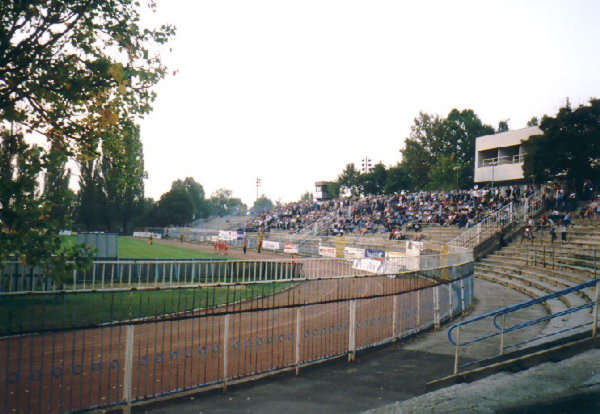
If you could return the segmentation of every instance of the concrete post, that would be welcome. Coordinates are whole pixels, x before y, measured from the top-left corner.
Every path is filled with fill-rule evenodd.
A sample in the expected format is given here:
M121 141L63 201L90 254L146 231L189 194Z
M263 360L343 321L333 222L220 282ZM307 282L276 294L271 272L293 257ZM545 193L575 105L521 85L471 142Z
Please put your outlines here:
M457 329L457 335L455 349L455 356L453 374L457 376L458 370L459 355L460 339L460 335L461 327L463 327L459 325Z
M123 396L125 404L123 408L123 413L128 414L131 412L132 392L132 378L133 356L134 330L134 325L127 325L126 328L125 359L123 386Z
M349 349L348 360L349 362L354 361L355 357L356 340L355 336L356 326L356 300L351 300L349 308Z
M224 322L223 353L223 392L226 392L227 387L228 369L228 353L229 331L229 322L230 314L226 314Z
M297 309L296 314L296 328L295 351L296 368L295 370L297 376L300 372L300 352L301 330L301 309Z

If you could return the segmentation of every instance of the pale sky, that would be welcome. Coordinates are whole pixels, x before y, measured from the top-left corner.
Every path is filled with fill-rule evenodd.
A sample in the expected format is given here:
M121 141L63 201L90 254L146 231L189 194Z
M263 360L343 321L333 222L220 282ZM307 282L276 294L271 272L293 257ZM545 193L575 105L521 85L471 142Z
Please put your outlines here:
M364 155L390 166L400 161L400 150L419 111L446 115L453 108L474 110L484 122L496 127L499 120L508 119L511 130L523 127L532 116L554 115L568 96L574 106L600 94L600 1L372 1L352 1L158 0L158 11L150 20L177 25L177 35L170 45L173 51L162 56L171 69L180 73L159 83L153 112L141 122L146 166L146 196L158 199L176 179L191 176L204 186L207 197L218 188L228 188L250 207L256 198L256 178L262 178L260 194L283 202L297 200L304 191L314 192L314 181L335 179L347 163L354 162L358 168Z

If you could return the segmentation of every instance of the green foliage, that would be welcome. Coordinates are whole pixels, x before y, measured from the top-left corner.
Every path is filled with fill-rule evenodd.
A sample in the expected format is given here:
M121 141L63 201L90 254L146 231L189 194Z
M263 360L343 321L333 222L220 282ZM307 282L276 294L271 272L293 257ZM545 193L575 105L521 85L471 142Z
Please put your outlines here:
M582 105L573 111L568 102L554 117L544 116L540 126L544 134L532 137L522 145L526 154L523 167L525 177L539 183L560 174L573 184L580 191L585 178L596 180L600 179L600 99L591 99L588 105Z
M161 196L157 206L156 215L156 221L158 225L163 226L173 225L178 226L182 226L187 224L192 221L195 206L191 196L184 188L172 188L171 190Z
M340 195L340 183L337 181L332 181L334 182L330 182L327 186L328 193L330 197L335 198L339 197Z
M411 183L409 179L409 176L406 165L400 163L395 166L389 168L387 172L387 176L386 181L384 187L384 194L389 194L401 192L403 190L408 190L412 189Z
M537 117L533 116L527 123L527 127L537 126L539 125L539 121Z
M164 25L157 29L148 29L141 24L139 3L128 0L64 0L59 2L35 1L12 1L0 2L0 31L3 39L0 54L0 121L15 123L45 135L51 142L55 137L64 138L68 150L88 155L94 154L107 128L117 123L119 119L130 119L148 113L155 95L150 88L167 73L161 62L158 46L167 42L174 33L174 27Z
M469 109L460 111L453 108L445 119L435 115L420 113L414 121L410 136L405 140L405 148L401 150L403 156L402 164L406 166L412 188L431 188L429 177L430 170L442 155L448 157L452 155L459 170L459 187L469 187L473 185L475 141L478 136L493 134L494 130L491 126L483 124L474 111Z
M0 260L14 253L25 262L47 267L58 277L68 270L65 259L74 259L78 266L89 252L75 246L69 251L61 250L57 232L69 225L66 215L72 206L72 196L65 185L69 178L64 166L68 158L76 158L82 167L82 190L78 201L94 208L85 212L80 208L79 216L88 227L94 226L93 214L98 213L110 227L117 209L126 212L122 222L127 226L131 218L131 208L144 194L139 178L143 165L136 121L150 111L155 95L151 88L167 73L160 59L160 48L174 33L174 27L146 28L140 23L140 2L127 0L63 0L59 1L0 1L0 133L2 137L2 182L0 208L3 230L0 242ZM38 133L47 139L49 151L24 143L24 134ZM39 187L38 180L43 174L48 182L43 192Z
M172 183L171 189L182 189L187 192L190 196L193 202L194 206L194 216L197 218L204 218L208 216L209 212L209 207L207 202L205 199L205 193L202 185L194 180L192 177L187 177L183 180L177 180Z
M340 191L349 191L353 196L360 195L361 191L360 172L356 169L354 163L349 163L338 177L337 181L340 186Z
M231 190L220 188L214 192L209 200L210 214L222 216L229 215L245 215L247 207L239 198L233 198Z
M256 200L252 208L251 209L251 213L254 215L264 214L268 212L273 209L274 205L272 201L265 196L263 195Z
M312 202L314 198L313 194L307 191L306 192L302 194L300 198L300 202Z
M57 206L68 206L71 199L71 193L63 183L64 179L60 171L65 166L59 151L51 151L45 155L40 147L25 143L23 135L0 127L0 227L0 267L3 262L12 258L24 264L38 265L45 269L46 273L59 283L68 278L75 267L84 268L91 264L91 251L80 245L61 246L59 231L71 225L66 214L61 214ZM38 177L44 169L48 172L46 191L42 191Z
M433 190L450 190L457 189L458 175L460 169L455 160L453 155L448 156L442 154L437 160L435 164L432 166L428 176L429 183L428 184L428 189Z
M385 166L383 163L379 162L367 173L360 175L360 183L361 189L363 194L373 194L371 195L381 194L384 192L384 188L387 180L387 171Z
M498 127L496 131L498 133L505 132L509 131L509 126L508 121L510 120L506 119L508 120L503 120L499 121Z

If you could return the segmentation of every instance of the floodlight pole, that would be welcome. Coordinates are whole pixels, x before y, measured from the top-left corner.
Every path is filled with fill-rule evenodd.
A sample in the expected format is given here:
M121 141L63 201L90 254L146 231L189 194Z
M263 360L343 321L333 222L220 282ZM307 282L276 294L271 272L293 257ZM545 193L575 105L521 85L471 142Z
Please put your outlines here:
M261 180L262 179L258 178L256 180L256 200L258 200L259 196L259 188L261 184Z

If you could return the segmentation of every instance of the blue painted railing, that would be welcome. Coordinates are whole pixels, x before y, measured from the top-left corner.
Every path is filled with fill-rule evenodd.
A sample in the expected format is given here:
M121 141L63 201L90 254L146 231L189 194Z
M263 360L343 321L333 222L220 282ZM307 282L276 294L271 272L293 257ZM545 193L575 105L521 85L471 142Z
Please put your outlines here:
M495 310L452 324L449 328L447 333L449 342L455 347L455 355L454 374L456 375L458 371L459 348L495 337L501 336L500 355L506 349L520 346L549 337L590 325L593 325L592 337L596 335L598 308L598 299L600 283L600 277L584 283L561 290L541 297ZM571 294L595 286L596 288L595 297L593 301L558 312L553 313L529 320L507 327L498 323L498 318L517 311L523 309ZM592 320L542 335L507 346L503 344L503 338L505 334L529 327L536 324L584 310L593 308ZM464 341L460 341L460 332L464 327L491 317L494 330L489 333ZM452 333L458 329L455 341ZM471 362L460 366L462 367L476 363Z

